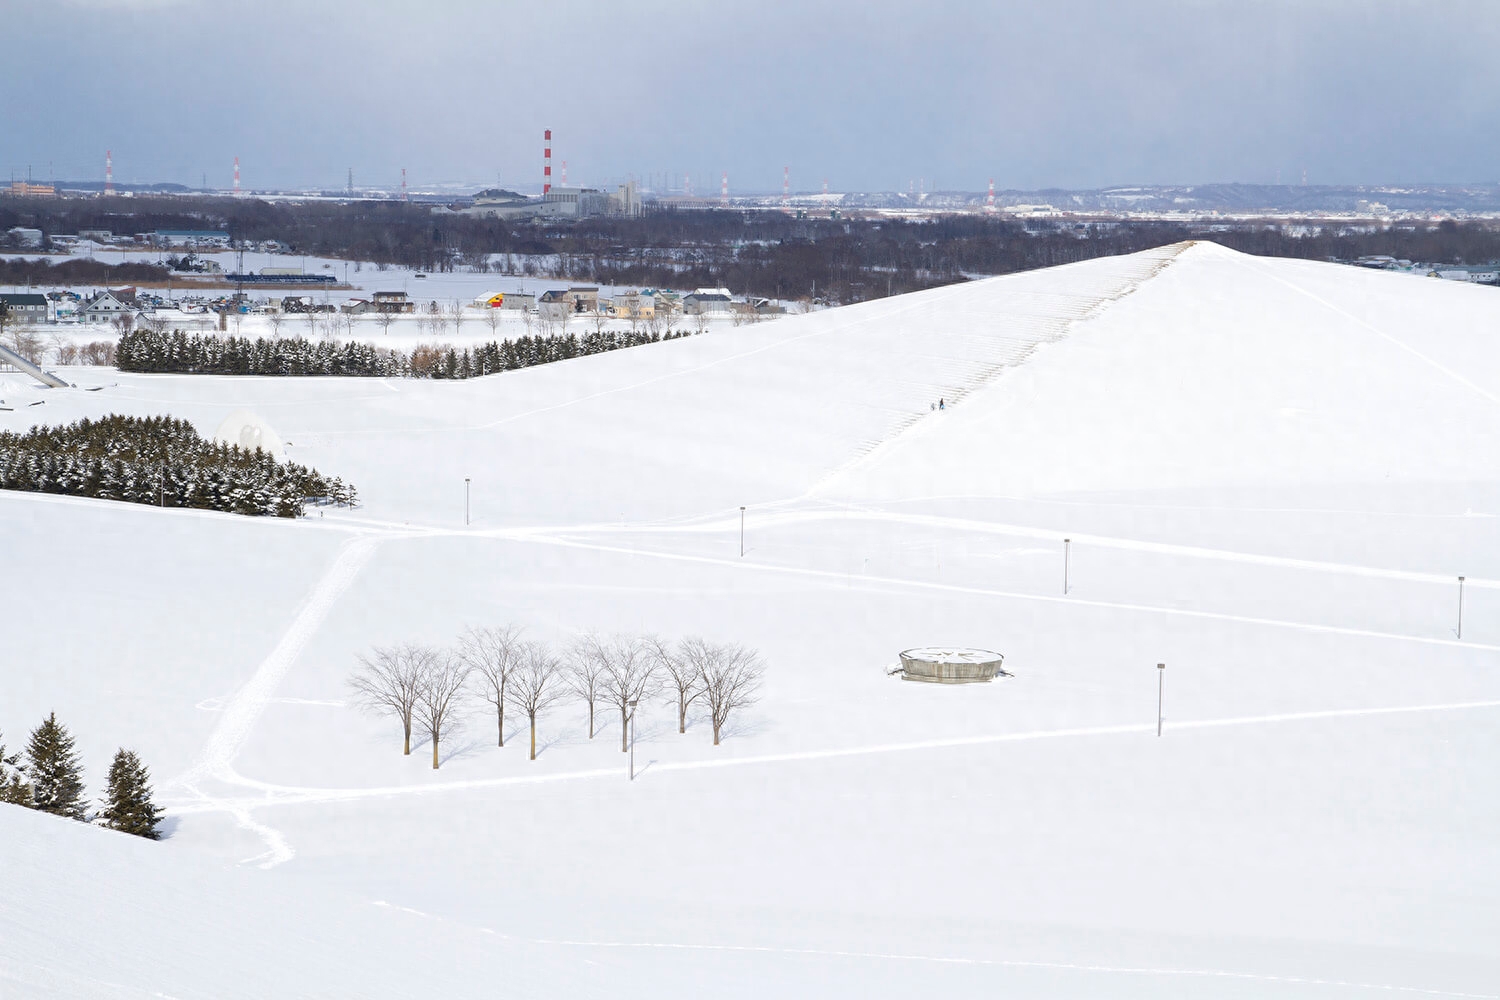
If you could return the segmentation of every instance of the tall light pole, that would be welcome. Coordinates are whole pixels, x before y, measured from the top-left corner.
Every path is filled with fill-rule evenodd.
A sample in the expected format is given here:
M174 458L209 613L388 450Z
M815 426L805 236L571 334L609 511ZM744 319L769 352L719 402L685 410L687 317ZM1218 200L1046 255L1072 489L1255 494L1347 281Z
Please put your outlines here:
M1163 702L1164 676L1165 663L1158 663L1159 683L1158 716L1158 721L1157 734L1159 738L1162 734Z
M1457 638L1462 639L1463 592L1465 576L1458 576L1459 590L1459 600L1458 617Z
M467 527L470 523L470 477L465 477L465 524Z
M1064 538L1065 550L1064 594L1068 594L1069 588L1070 549L1070 538Z
M630 725L629 744L629 780L633 782L634 778L634 760L635 726L634 722L638 700L632 699L628 703L630 709L629 720Z
M746 507L742 504L739 509L741 513L740 538L740 556L743 557L744 553L744 535L745 515Z

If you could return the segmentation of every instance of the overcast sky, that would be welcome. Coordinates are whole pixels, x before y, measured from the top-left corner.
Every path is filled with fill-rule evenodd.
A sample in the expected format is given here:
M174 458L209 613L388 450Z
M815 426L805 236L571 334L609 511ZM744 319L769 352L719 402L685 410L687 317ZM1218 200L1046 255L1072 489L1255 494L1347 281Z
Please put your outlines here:
M474 2L463 0L0 0L0 171L63 179L102 179L105 148L113 149L116 181L227 185L238 154L246 187L343 186L352 166L356 184L396 186L404 166L414 187L457 182L535 190L540 181L542 129L554 129L554 175L566 158L571 183L600 184L670 172L716 192L724 170L734 192L779 190L785 164L796 190L902 190L921 177L929 190L1019 189L1223 181L1309 183L1480 182L1500 180L1500 2L1449 0L1121 0L1028 2L709 0Z

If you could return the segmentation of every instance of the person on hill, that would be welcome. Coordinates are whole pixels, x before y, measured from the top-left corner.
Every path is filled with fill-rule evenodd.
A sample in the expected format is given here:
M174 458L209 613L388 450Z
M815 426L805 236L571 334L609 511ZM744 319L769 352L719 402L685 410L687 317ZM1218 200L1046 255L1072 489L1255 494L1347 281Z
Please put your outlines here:
M945 400L941 398L938 402L938 410L945 410Z

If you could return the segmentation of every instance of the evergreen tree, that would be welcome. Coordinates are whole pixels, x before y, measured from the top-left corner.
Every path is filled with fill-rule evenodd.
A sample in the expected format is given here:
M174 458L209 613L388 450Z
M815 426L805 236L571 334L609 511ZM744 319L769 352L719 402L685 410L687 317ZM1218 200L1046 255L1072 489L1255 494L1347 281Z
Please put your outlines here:
M30 786L24 780L24 767L18 763L19 754L7 754L2 738L0 738L0 802L31 807L32 803Z
M162 810L153 804L148 770L133 751L121 748L115 755L109 772L107 795L101 815L107 827L126 833L155 840L161 837L158 827Z
M74 739L52 713L31 735L27 751L27 770L32 782L33 809L82 820L86 819L81 768L79 764Z

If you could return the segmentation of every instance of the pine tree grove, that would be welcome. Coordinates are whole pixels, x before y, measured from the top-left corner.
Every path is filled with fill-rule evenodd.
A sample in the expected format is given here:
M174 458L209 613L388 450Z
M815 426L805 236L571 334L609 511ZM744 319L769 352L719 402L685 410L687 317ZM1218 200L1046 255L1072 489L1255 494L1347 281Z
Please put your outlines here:
M107 793L101 817L107 827L126 833L155 840L161 837L158 827L162 810L153 804L148 770L133 751L121 748L115 755L109 772Z
M201 438L190 422L165 416L143 418L111 415L96 420L84 419L68 425L35 427L23 433L0 432L0 488L107 499L144 504L214 510L250 515L302 516L306 499L315 497L351 507L358 502L354 487L302 465L281 461L258 448L252 451Z
M691 335L607 330L578 334L548 335L490 342L460 351L453 347L419 347L410 355L357 342L310 341L300 337L255 339L139 329L121 335L116 358L119 369L128 372L280 376L317 375L467 379Z
M52 713L31 735L27 750L27 772L31 782L33 807L39 810L80 820L86 819L82 774L74 739Z

